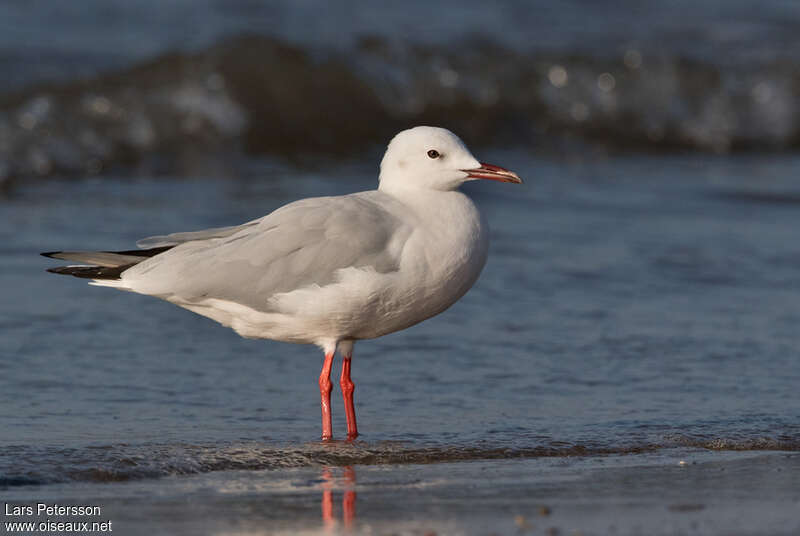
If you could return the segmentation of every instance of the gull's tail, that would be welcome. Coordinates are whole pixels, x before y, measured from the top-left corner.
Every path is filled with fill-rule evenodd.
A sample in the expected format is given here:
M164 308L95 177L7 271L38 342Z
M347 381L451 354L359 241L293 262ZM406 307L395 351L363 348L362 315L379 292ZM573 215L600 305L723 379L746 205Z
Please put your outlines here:
M163 246L148 249L113 252L103 251L62 251L41 253L41 255L52 258L79 262L85 264L56 267L48 269L48 272L96 280L119 280L121 273L148 258L152 257L170 249L175 246Z

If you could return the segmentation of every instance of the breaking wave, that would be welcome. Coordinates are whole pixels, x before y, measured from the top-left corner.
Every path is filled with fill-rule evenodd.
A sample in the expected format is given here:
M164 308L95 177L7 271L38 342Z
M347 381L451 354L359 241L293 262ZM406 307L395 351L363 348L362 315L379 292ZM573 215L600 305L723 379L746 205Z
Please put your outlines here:
M580 143L603 150L650 151L692 150L722 153L743 150L788 150L800 147L799 73L790 59L773 58L770 62L715 64L708 61L630 49L617 54L521 52L478 38L449 45L400 44L377 37L362 37L348 53L305 48L269 37L245 36L232 38L199 52L168 53L130 68L84 80L54 84L41 83L0 97L0 179L59 174L95 174L146 165L150 171L184 174L205 174L242 155L272 154L287 157L314 154L336 157L384 143L396 130L415 124L438 124L450 127L472 144L512 144L541 151L560 151Z

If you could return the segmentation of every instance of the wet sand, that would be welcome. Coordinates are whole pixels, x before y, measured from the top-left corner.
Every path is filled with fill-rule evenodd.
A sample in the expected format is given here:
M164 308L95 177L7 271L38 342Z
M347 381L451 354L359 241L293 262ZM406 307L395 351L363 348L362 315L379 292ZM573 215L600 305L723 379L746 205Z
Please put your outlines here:
M634 535L639 534L788 535L800 532L800 454L781 452L719 452L691 449L670 449L638 455L515 459L426 464L328 466L262 471L229 471L128 482L68 484L10 489L5 500L13 504L47 503L100 505L103 519L111 519L115 533L159 535L221 534L230 535L304 534L461 534Z

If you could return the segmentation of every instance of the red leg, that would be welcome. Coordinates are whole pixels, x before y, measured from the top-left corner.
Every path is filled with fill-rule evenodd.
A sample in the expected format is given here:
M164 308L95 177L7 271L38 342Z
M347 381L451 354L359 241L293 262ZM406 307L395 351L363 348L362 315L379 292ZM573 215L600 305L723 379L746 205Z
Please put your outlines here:
M355 411L353 399L354 385L350 377L351 363L351 355L343 355L342 371L340 382L343 398L347 422L348 440L354 440L358 435Z
M332 385L330 380L331 370L333 362L334 353L332 352L325 355L325 359L319 379L319 385L321 401L322 423L322 440L328 440L332 439L332 428L331 415L330 394L332 389Z

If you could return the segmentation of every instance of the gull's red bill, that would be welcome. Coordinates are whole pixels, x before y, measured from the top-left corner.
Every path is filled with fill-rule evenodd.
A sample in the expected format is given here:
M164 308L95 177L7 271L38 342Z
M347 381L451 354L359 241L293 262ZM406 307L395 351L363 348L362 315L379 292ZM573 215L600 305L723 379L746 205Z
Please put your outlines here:
M480 167L473 169L461 170L467 173L469 178L493 180L503 182L522 184L523 182L521 178L515 173L499 166L494 165L481 162Z

